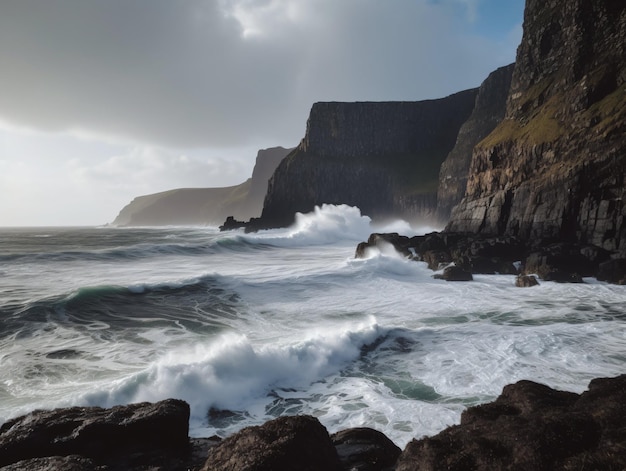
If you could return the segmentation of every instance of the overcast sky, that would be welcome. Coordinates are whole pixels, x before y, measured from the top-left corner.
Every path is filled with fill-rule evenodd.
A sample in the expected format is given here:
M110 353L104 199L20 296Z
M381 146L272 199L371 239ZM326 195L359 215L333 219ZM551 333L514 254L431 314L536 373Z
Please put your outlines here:
M250 176L257 150L278 145L295 147L303 136L310 107L315 101L355 101L418 100L442 97L461 90L478 86L493 69L513 62L522 32L524 0L0 0L0 196L0 225L97 225L112 221L123 206L139 195L183 187L214 187L238 184Z

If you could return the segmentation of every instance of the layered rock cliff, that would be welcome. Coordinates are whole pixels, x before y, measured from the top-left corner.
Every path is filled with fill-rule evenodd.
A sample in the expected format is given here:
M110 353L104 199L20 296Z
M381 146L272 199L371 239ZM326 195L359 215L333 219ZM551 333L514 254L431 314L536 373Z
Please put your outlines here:
M229 215L246 219L260 216L269 178L281 161L291 150L280 147L259 150L251 179L239 185L219 188L195 188L177 189L138 197L122 209L112 224L119 226L199 225L213 224L218 225Z
M460 128L455 146L441 166L439 178L439 186L437 194L437 216L439 220L445 222L449 220L452 208L460 202L465 194L469 170L472 158L472 153L475 146L495 129L505 116L507 99L509 92L514 68L514 64L510 64L491 73L485 81L480 86L474 109L470 117Z
M434 216L439 171L441 164L455 144L458 131L472 111L478 90L472 89L442 99L417 102L370 102L348 103L327 102L313 104L307 124L306 135L300 144L279 166L270 180L261 219L260 227L276 227L290 225L296 212L309 212L317 205L326 203L358 206L364 214L377 218L400 216L415 219Z
M626 2L614 0L528 0L525 13L523 39L519 48L505 118L494 131L476 146L472 159L465 198L453 211L447 230L516 235L524 239L553 238L591 243L612 250L626 251L625 207L623 202L626 179Z

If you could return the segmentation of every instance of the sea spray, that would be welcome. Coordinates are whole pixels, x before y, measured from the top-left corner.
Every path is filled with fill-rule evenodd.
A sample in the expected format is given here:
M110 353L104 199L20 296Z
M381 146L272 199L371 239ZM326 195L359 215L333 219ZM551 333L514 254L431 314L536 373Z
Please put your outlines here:
M299 340L280 345L272 343L254 346L244 335L232 333L224 334L207 344L197 344L190 348L180 348L169 352L145 370L113 383L108 389L86 394L82 402L92 405L108 406L136 402L148 401L153 402L172 397L186 400L191 406L192 420L196 428L206 428L207 412L212 408L239 411L253 411L257 402L264 404L268 402L268 395L281 390L305 390L313 384L349 365L361 355L361 350L385 333L371 317L366 322L329 329L315 329Z

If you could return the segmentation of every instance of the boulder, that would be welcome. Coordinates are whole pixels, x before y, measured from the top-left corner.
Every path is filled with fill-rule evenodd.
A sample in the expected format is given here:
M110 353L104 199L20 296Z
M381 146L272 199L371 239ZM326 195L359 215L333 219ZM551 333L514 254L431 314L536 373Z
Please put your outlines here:
M621 258L617 259L609 260L600 264L598 271L597 280L604 281L615 284L626 284L626 259Z
M218 226L220 231L225 231L234 230L247 227L248 223L243 221L236 220L233 216L228 216L222 225Z
M110 460L116 457L145 451L160 450L174 453L187 451L189 444L188 435L189 405L183 401L171 399L152 404L144 403L113 407L109 409L94 407L77 407L47 411L40 410L8 421L0 427L0 466L34 458L76 455L96 459Z
M472 281L473 277L471 273L459 267L455 266L451 266L444 269L443 273L434 275L434 278L438 279L442 279L448 281Z
M516 278L515 285L518 287L531 287L539 285L539 283L536 277L531 275L521 275Z
M559 242L537 247L533 249L524 262L523 274L537 274L541 278L547 281L568 282L582 282L582 277L591 276L596 276L599 264L598 261L597 252L589 250L587 246L575 244Z
M397 471L440 470L505 470L534 471L591 469L596 470L626 470L626 427L623 420L626 415L626 374L618 377L591 381L587 392L581 395L556 390L531 381L522 381L505 387L502 393L494 402L469 408L462 415L460 425L452 426L435 436L411 441L400 456L396 467Z
M448 251L440 250L428 250L422 254L422 260L428 264L428 268L432 270L439 270L444 268L452 262L452 259Z
M330 435L344 469L352 471L388 471L392 470L402 450L382 433L376 430L369 428L352 428Z
M334 446L326 430L316 418L308 416L293 416L274 419L260 426L247 427L222 442L210 450L203 471L264 471L287 470L314 471L320 470L337 471L341 470L342 466Z

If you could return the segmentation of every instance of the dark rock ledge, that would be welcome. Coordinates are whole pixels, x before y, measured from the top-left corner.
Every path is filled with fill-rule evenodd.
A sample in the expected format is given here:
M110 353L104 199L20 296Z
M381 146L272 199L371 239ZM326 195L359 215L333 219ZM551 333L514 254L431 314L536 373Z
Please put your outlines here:
M472 274L513 274L521 276L516 286L533 286L537 284L534 275L545 281L568 282L582 283L584 277L595 277L599 280L617 284L626 284L626 260L623 253L609 251L590 244L558 241L546 239L530 241L524 241L512 236L492 236L469 233L447 232L434 232L420 236L409 237L394 233L372 233L367 241L357 245L355 258L367 257L368 250L388 244L392 245L398 252L413 260L426 262L431 270L444 270L442 274L435 276L450 281L468 281L472 279Z
M316 418L308 416L282 417L258 426L246 428L226 439L188 439L189 406L183 401L171 399L154 404L142 403L108 409L94 408L72 408L35 412L9 421L0 428L0 468L4 471L30 470L169 471L187 470L220 471L342 470L365 471L449 470L458 471L485 470L626 470L626 374L617 377L592 380L587 391L581 394L559 391L531 381L523 381L507 386L494 402L469 408L462 415L460 424L448 428L435 436L412 440L402 451L380 432L366 428L348 429L330 436Z

